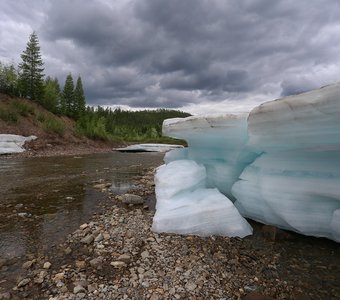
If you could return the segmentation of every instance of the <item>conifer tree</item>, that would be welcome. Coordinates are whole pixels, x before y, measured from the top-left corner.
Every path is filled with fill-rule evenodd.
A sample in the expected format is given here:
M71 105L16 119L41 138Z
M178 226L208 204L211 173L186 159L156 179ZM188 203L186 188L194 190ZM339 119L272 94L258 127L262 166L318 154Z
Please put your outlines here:
M86 103L85 98L82 82L81 78L79 75L76 84L76 86L74 92L74 114L75 118L79 118L80 117L84 114L85 110Z
M37 35L34 31L30 36L29 40L27 44L26 48L21 55L22 61L19 65L20 75L20 88L22 96L27 97L33 100L41 100L41 96L43 95L43 80L44 76L43 71L44 71L42 58L41 57L39 44Z
M74 86L73 79L71 73L69 73L66 78L64 87L63 92L63 99L65 103L65 115L69 116L70 117L74 117Z

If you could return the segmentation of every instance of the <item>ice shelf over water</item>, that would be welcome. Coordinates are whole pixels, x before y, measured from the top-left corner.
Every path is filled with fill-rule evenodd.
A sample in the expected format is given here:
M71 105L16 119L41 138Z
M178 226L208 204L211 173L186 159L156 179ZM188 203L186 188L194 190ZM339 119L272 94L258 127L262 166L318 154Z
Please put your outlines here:
M37 138L36 136L32 136L26 137L18 135L10 134L0 134L0 154L18 153L23 152L26 150L21 147L23 146L25 142L28 142Z
M181 178L180 173L186 171L179 166L187 160L196 162L206 173L205 185L208 190L216 188L227 197L226 202L231 199L241 215L264 223L295 231L307 235L330 238L340 243L340 83L313 91L268 102L255 108L248 114L191 117L182 119L168 119L163 124L164 135L185 139L190 147L183 149L177 149L167 153L165 157L166 168L176 162L176 168L171 166L171 171ZM156 172L156 191L163 190L157 193L157 209L154 222L154 230L159 231L173 232L172 223L181 224L181 220L186 220L185 228L190 228L190 208L181 210L176 216L171 206L179 203L203 212L209 208L208 203L220 198L208 192L208 197L203 193L200 186L196 187L196 174L184 177L192 180L184 190L188 191L177 197L166 195L168 187L162 183L169 174L165 172ZM227 222L220 211L215 224ZM200 234L197 230L192 232L176 230L180 233ZM158 228L156 224L164 224Z

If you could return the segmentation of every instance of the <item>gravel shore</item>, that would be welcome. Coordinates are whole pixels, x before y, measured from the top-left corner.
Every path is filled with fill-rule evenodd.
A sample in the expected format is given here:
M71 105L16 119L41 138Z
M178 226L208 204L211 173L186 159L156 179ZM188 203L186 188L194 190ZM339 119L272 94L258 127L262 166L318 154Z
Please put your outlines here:
M0 299L48 299L52 300L73 299L220 299L268 300L273 299L312 299L306 296L295 282L287 281L279 275L278 269L280 260L280 251L273 251L272 242L266 242L259 246L252 237L243 239L211 236L206 238L168 234L157 234L151 231L153 211L148 204L137 204L139 199L152 199L154 195L153 170L149 170L143 177L138 179L138 187L131 193L137 196L115 195L109 190L110 183L103 182L93 186L108 195L103 212L95 215L86 223L80 225L79 229L68 236L66 241L60 245L54 256L34 258L24 263L23 268L27 270L26 276L19 279L17 285L9 292L0 292Z

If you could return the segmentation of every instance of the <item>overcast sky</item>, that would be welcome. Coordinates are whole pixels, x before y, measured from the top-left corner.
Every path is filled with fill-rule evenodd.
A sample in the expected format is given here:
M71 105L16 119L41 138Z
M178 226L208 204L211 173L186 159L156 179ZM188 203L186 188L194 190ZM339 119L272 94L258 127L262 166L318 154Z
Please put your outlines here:
M45 65L45 74L58 77L62 85L69 71L76 78L80 73L89 105L117 105L135 108L175 108L197 114L211 112L227 112L244 110L261 102L304 91L340 81L340 0L244 0L86 0L0 0L0 61L18 63L32 30L37 32Z

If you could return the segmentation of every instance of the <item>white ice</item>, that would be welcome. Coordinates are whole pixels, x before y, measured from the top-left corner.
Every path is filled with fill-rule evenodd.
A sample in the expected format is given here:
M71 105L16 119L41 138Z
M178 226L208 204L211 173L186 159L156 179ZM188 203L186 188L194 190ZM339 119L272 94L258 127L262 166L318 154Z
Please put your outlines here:
M182 145L170 144L153 144L150 143L146 144L140 144L130 145L126 147L122 148L116 148L112 150L123 152L166 152L172 150L172 149L183 148L183 146Z
M252 229L245 219L241 216L230 200L216 189L212 189L206 188L206 174L205 167L191 160L178 160L159 167L155 175L157 204L152 229L156 232L163 232L183 234L193 234L201 236L217 235L228 236L236 236L243 237L252 234Z
M24 150L26 149L22 148L25 142L28 142L37 138L36 136L32 136L26 137L18 135L8 134L0 134L0 154L18 153L26 151Z
M193 117L166 120L163 125L164 134L174 137L185 139L190 147L183 149L177 149L166 154L165 159L166 164L185 159L193 160L205 167L207 174L206 184L208 188L216 188L234 202L241 215L255 220L308 235L329 238L339 242L340 238L340 83L306 93L265 103L253 109L248 118L247 114ZM209 207L201 204L194 189L187 196L190 202L194 194L197 200L196 206ZM178 176L183 171L179 168L171 170ZM168 218L164 210L158 220ZM224 218L219 216L219 221L223 222ZM156 191L159 184L156 180Z

